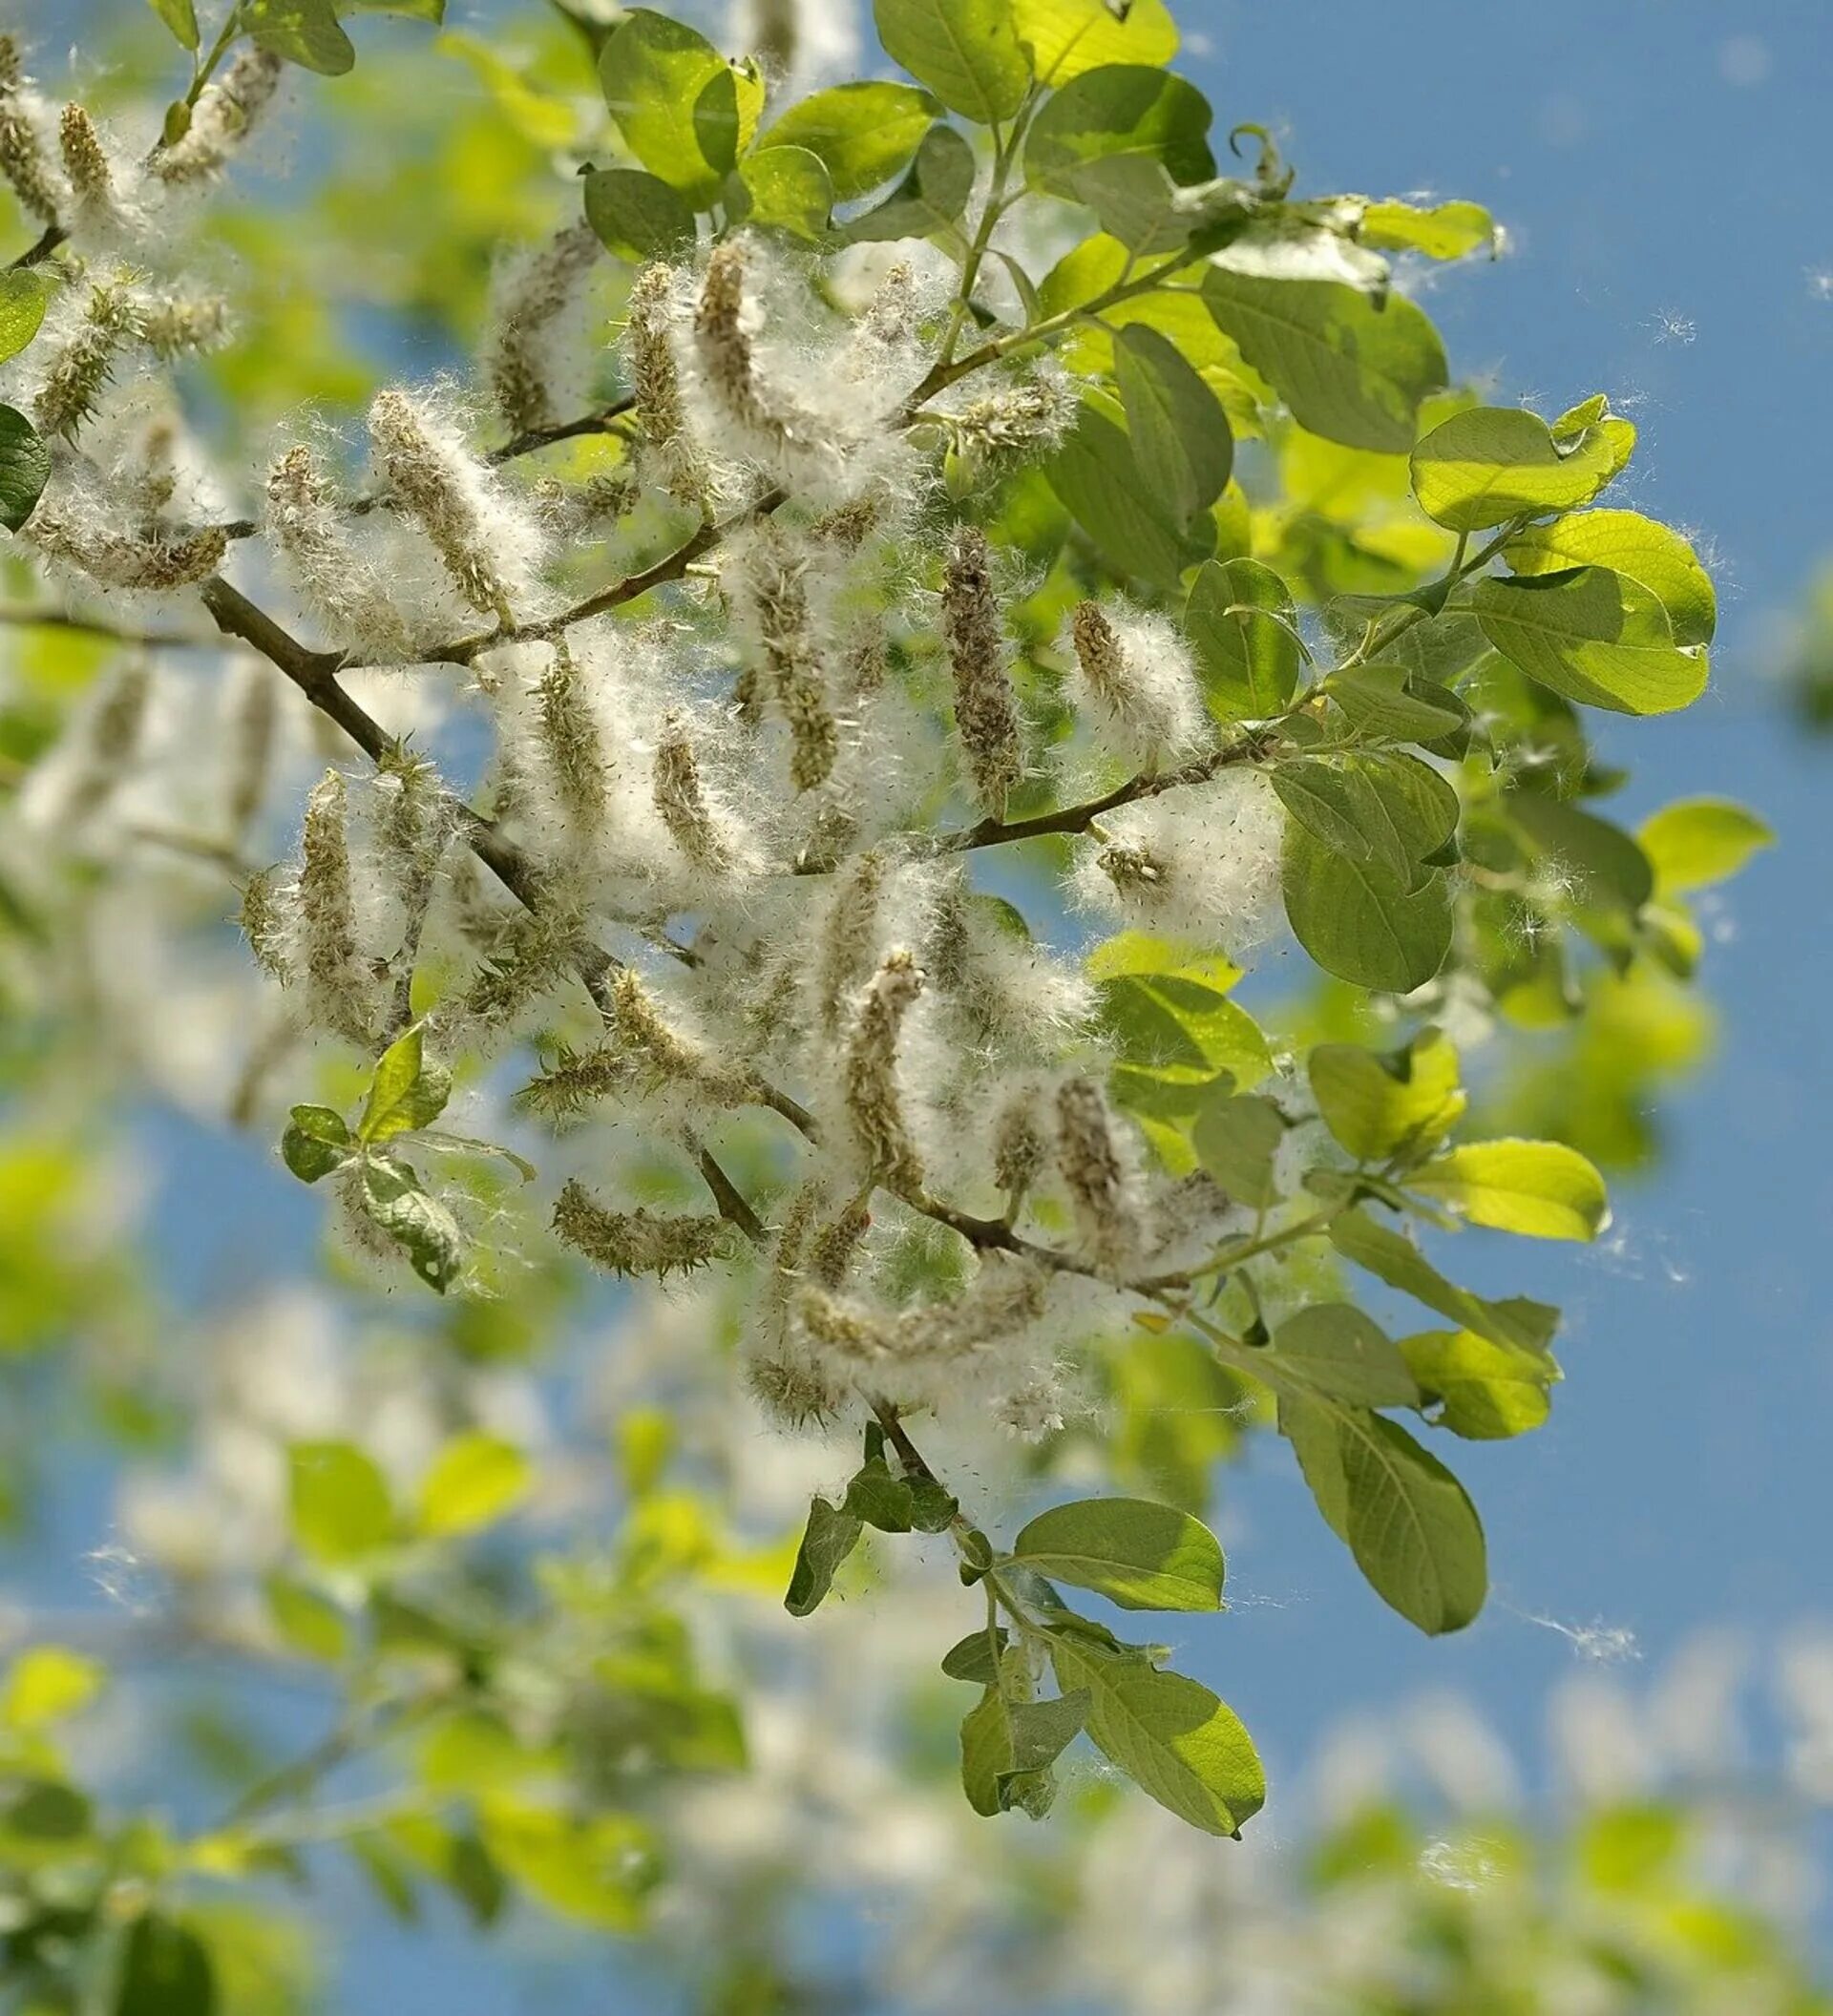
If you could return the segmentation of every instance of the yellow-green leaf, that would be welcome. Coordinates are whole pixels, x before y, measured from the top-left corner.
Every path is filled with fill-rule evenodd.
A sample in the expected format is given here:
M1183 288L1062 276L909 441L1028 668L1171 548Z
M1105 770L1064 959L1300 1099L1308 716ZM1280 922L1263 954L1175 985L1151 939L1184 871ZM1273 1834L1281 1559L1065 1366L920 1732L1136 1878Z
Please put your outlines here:
M1509 1139L1463 1144L1434 1158L1405 1179L1409 1186L1442 1201L1473 1223L1528 1236L1589 1242L1608 1222L1608 1196L1602 1177L1587 1158L1561 1143Z
M1774 843L1772 830L1746 808L1729 800L1703 797L1673 803L1654 813L1639 828L1636 838L1654 872L1657 893L1669 896L1721 882L1740 872L1754 853Z
M448 1537L478 1531L501 1519L526 1496L533 1480L532 1466L522 1451L504 1439L477 1431L460 1436L446 1444L420 1486L419 1523L422 1530L432 1537Z

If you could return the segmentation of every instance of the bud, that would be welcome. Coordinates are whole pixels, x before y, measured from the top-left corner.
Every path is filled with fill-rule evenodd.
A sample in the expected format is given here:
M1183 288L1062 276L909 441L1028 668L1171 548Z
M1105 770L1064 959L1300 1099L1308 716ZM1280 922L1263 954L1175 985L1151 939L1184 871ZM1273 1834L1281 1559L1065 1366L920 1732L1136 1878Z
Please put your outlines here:
M844 1063L845 1110L858 1149L873 1176L894 1191L914 1192L921 1188L922 1169L908 1129L898 1082L898 1043L907 1016L923 990L924 976L908 950L896 949L887 955L861 999Z
M956 730L979 803L988 818L1002 820L1007 795L1022 775L1020 726L1015 697L1005 663L1005 645L990 576L990 553L983 534L966 526L956 534L947 557L943 600L943 627L954 677Z

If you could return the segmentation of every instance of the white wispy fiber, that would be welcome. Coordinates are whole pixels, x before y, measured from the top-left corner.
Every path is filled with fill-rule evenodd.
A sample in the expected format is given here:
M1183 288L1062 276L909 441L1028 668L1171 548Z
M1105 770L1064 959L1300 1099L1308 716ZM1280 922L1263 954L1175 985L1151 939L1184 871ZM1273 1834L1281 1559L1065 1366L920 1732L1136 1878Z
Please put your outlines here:
M1222 947L1234 956L1251 950L1269 934L1278 889L1284 813L1269 780L1254 770L1230 767L1203 785L1177 788L1106 814L1079 846L1071 887L1081 905L1135 926Z
M1071 665L1064 691L1103 749L1144 771L1166 767L1193 753L1205 737L1206 724L1189 646L1165 618L1117 605L1084 601L1072 612L1066 640Z

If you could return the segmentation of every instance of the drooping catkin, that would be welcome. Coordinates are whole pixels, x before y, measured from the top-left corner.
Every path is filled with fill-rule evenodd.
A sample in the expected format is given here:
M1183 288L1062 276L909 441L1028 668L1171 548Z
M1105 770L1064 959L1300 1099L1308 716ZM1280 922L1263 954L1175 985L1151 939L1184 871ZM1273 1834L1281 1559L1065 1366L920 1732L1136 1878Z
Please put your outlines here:
M706 797L686 716L677 708L665 716L653 757L652 792L657 811L673 840L692 866L710 873L721 874L732 867L733 851Z
M626 341L632 393L644 440L643 461L665 490L685 503L700 504L707 488L706 471L686 427L679 372L671 341L673 273L665 264L652 263L641 269L630 289Z
M223 340L230 328L227 303L220 296L169 293L140 295L137 302L139 340L164 363L208 348Z
M56 221L60 200L45 155L34 115L37 108L36 96L28 91L17 45L11 35L0 35L0 173L10 184L23 208L48 225Z
M956 731L979 804L988 818L1003 819L1007 795L1022 777L1022 764L1019 713L1006 662L1006 647L991 577L990 552L984 536L975 527L963 527L953 537L947 556L942 606L943 628L953 674Z
M1107 1274L1122 1270L1139 1250L1140 1235L1128 1166L1115 1135L1113 1121L1098 1084L1087 1077L1071 1077L1061 1085L1056 1099L1058 1168L1071 1202L1086 1257L1095 1268Z
M693 320L693 338L701 378L721 416L740 436L743 451L759 462L807 470L809 452L834 449L834 429L806 412L785 389L769 386L761 373L752 336L750 309L746 297L746 253L742 243L729 239L714 248L707 261Z
M897 1369L939 1368L980 1353L1024 1331L1043 1314L1047 1299L1047 1277L1029 1262L1000 1254L985 1261L962 1293L953 1299L894 1313L880 1311L815 1285L805 1286L796 1300L796 1312L810 1336L839 1365L860 1376L895 1376Z
M601 255L601 244L592 227L580 219L510 266L498 285L495 302L495 326L485 352L484 368L499 412L516 434L538 432L558 420L551 392L558 373L557 348L579 301L584 282Z
M1021 458L1038 454L1054 446L1074 423L1078 405L1073 382L1055 366L1043 366L1003 381L994 389L973 397L945 416L957 452L978 474Z
M872 1224L869 1199L865 1195L856 1196L811 1235L808 1247L808 1271L811 1278L825 1289L837 1290L843 1286Z
M138 309L130 287L122 281L99 281L90 284L76 329L53 355L33 405L32 418L41 432L72 439L93 415L123 349L138 336Z
M399 507L418 523L465 600L481 614L496 616L506 626L514 625L516 580L503 563L503 527L494 524L487 472L452 429L435 420L423 405L396 388L379 392L369 408L369 425L387 484Z
M547 780L566 825L569 849L582 856L600 833L605 821L610 766L600 724L587 694L583 671L565 641L556 644L550 663L536 690L536 729Z
M890 867L885 853L874 850L857 856L838 873L826 912L815 968L816 1000L822 1033L831 1040L841 1032L853 998L874 962L880 905Z
M628 1050L610 1043L583 1053L561 1050L553 1062L516 1094L518 1104L553 1123L575 1120L598 1101L628 1098L637 1094L641 1075L640 1060Z
M239 916L240 928L258 967L283 985L289 984L293 976L287 950L293 924L282 891L283 871L277 866L258 871L250 876L243 889Z
M620 1276L651 1275L664 1279L670 1272L685 1272L709 1264L729 1250L730 1228L716 1215L654 1214L641 1208L627 1213L613 1211L597 1203L578 1181L568 1181L561 1189L553 1213L553 1228L559 1240L600 1268Z
M360 953L348 827L348 792L344 775L333 768L314 787L306 802L298 889L303 976L306 987L308 1010L314 1021L367 1047L371 1036L372 990Z
M381 758L375 782L377 808L374 823L375 838L402 920L402 940L394 959L399 1007L407 1007L423 927L431 906L439 866L454 830L453 802L432 762L397 746L387 749Z
M224 809L226 831L240 838L259 813L272 774L279 726L280 679L264 661L240 662L225 690L225 730Z
M756 703L751 712L768 704L786 724L790 736L790 781L797 791L812 789L828 780L839 750L839 733L811 618L807 578L810 559L790 533L767 518L741 550L739 576L743 601L764 661L748 692L741 687L740 707L744 715L748 697Z
M844 1063L844 1093L848 1122L863 1162L874 1177L894 1190L916 1191L922 1186L922 1166L909 1129L899 1078L900 1038L910 1011L922 992L925 977L910 951L899 948L888 953L860 999Z
M298 443L284 451L270 467L265 481L264 525L297 589L331 633L348 640L368 658L384 662L408 659L412 646L406 623L347 534L333 487L310 448Z
M130 773L144 738L152 693L152 672L145 661L136 658L123 664L102 688L77 735L74 760L63 799L62 815L74 825L97 812Z
M223 72L200 94L184 135L175 142L157 151L150 163L153 174L174 185L192 182L217 173L246 136L274 94L282 74L283 59L266 50L243 44Z
M612 1031L616 1042L640 1059L651 1084L658 1089L672 1087L694 1091L725 1106L748 1102L756 1090L755 1081L744 1066L727 1065L696 1041L672 1027L639 976L627 967L618 971L611 985Z
M215 527L189 532L157 528L140 537L102 531L79 523L54 502L41 502L27 527L27 536L46 555L79 569L104 587L154 593L171 592L202 580L217 571L228 549L227 534Z
M1010 1210L1014 1215L1042 1174L1049 1157L1050 1145L1035 1088L1027 1085L1008 1097L996 1115L992 1136L993 1173L996 1185L1007 1198Z

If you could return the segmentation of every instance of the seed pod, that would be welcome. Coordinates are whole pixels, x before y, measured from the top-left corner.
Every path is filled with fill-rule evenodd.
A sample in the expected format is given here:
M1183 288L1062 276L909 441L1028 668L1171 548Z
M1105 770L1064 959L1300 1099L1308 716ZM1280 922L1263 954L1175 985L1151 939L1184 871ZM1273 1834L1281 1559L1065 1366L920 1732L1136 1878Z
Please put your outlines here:
M42 433L73 439L94 413L123 348L139 334L138 309L128 287L120 282L92 283L78 327L53 357L33 406L33 420Z
M93 120L83 106L69 102L62 110L59 125L59 141L65 173L71 186L77 220L92 225L116 220L116 195L108 156Z
M990 575L990 553L983 534L968 526L957 533L948 553L943 598L943 627L954 677L956 730L979 803L989 819L1002 820L1008 792L1020 780L1022 766L1017 704L1006 665L1005 644Z

